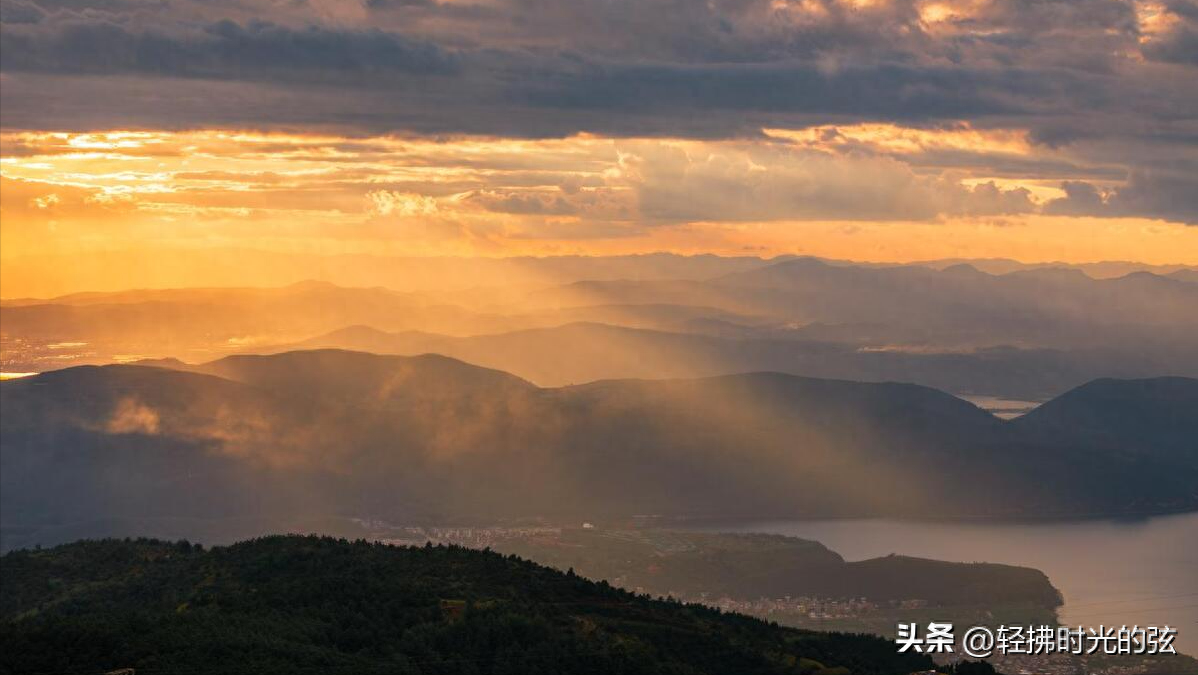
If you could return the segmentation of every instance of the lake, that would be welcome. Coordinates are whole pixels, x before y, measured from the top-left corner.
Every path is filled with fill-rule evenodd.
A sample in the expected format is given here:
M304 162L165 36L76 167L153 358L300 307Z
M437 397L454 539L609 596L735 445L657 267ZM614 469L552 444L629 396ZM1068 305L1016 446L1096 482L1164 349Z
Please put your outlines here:
M1198 512L1128 520L1108 519L1033 522L919 521L877 519L845 520L799 520L742 522L703 529L725 531L774 533L818 540L850 561L895 554L964 562L984 561L1033 567L1045 572L1066 599L1059 616L1064 624L1088 626L1133 624L1176 627L1178 651L1198 656Z

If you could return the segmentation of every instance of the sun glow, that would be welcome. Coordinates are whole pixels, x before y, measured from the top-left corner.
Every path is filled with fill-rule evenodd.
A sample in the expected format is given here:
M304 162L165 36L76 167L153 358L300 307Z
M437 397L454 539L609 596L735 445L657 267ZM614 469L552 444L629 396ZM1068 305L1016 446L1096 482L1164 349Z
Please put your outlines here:
M1059 179L1034 173L1035 160L1068 160L1032 143L1024 129L979 129L964 123L929 129L870 123L767 130L765 138L714 141L581 135L558 139L349 137L222 130L171 132L4 133L0 138L4 259L85 255L92 251L243 247L283 252L376 253L415 255L513 255L634 253L661 250L689 253L810 254L891 261L956 256L1081 260L1124 258L1168 263L1198 261L1198 228L1146 219L1084 219L1038 214L1048 201L1064 196ZM8 273L4 294L21 295L21 279ZM1025 173L995 172L1001 166L1032 167ZM862 214L848 219L839 213L850 206Z
M777 129L764 129L768 136L825 149L844 148L856 148L898 154L908 154L938 150L963 150L976 153L1006 153L1020 155L1032 154L1033 149L1026 131L1019 129L976 129L966 124L934 129L903 127L892 124L863 123L848 125L826 125L797 130Z

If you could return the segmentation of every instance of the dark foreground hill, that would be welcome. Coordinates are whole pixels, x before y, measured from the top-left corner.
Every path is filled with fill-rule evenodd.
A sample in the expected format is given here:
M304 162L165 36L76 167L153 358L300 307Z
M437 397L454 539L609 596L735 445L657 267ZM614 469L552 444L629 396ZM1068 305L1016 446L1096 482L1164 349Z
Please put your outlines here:
M233 357L195 368L205 373L136 366L80 367L0 384L0 495L6 542L15 531L109 518L228 518L332 515L383 518L394 522L538 516L596 518L638 515L745 517L848 515L990 515L1111 513L1195 507L1198 470L1184 414L1147 414L1175 400L1174 411L1193 398L1198 381L1178 378L1165 390L1135 380L1110 384L1121 396L1080 397L1085 406L1048 403L1034 421L1008 424L944 392L914 385L820 380L768 373L669 381L613 381L546 390L509 375L438 356L402 357L320 350L263 357ZM19 546L63 541L26 536ZM1111 419L1119 422L1119 434L1100 431ZM65 540L97 534L83 530Z
M141 675L189 673L504 674L518 675L587 673L768 674L902 674L931 668L929 658L897 652L893 643L874 637L798 631L711 609L650 599L500 554L453 547L401 548L326 538L272 537L204 551L197 546L147 540L82 542L46 550L12 552L0 559L3 583L0 587L0 672L87 674L132 667Z

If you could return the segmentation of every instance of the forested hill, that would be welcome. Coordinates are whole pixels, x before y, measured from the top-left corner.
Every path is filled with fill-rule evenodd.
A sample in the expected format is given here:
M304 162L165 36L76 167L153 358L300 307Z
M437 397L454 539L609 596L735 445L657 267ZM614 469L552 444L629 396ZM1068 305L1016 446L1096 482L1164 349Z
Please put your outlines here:
M278 536L205 550L185 542L101 540L10 553L1 558L0 673L82 675L131 666L140 675L191 673L377 673L562 674L677 673L902 674L931 668L925 656L897 653L893 643L873 637L798 631L707 608L642 597L509 556L457 547L404 548L318 537Z

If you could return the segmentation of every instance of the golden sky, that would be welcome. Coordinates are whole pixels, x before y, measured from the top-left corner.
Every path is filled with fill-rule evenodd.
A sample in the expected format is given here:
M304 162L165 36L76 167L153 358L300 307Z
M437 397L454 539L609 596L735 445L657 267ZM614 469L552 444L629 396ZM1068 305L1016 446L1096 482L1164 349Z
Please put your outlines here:
M284 0L2 0L0 67L0 258L46 274L86 253L253 249L270 252L485 256L638 253L801 254L870 261L1003 257L1031 262L1120 260L1198 265L1198 86L1198 14L1186 0Z
M1029 261L1133 260L1149 263L1198 263L1198 228L1160 219L1053 215L1051 204L1066 197L1059 176L1020 175L1020 162L1057 160L1017 129L978 130L964 124L932 131L885 123L768 130L755 139L703 140L577 136L561 139L347 137L210 130L185 132L8 132L3 135L2 256L81 254L97 250L208 247L247 247L278 251L420 255L610 254L654 251L765 255L797 253L856 260L899 261L954 257L1006 257ZM969 156L965 170L941 158Z

